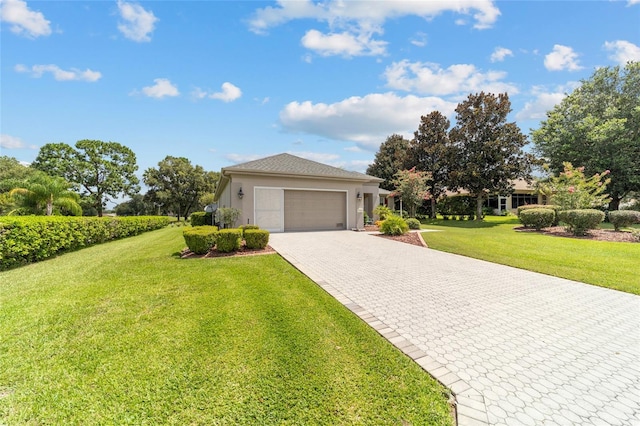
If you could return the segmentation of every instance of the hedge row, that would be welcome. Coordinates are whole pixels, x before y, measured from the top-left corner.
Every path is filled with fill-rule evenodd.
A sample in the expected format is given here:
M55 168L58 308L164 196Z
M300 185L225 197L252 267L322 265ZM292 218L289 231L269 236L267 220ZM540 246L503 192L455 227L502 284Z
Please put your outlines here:
M17 217L5 216L0 218L0 270L4 270L33 262L40 261L64 252L75 250L92 245L135 235L167 226L171 220L167 217L153 216L139 216L108 218L87 217L37 216L23 216Z
M215 247L217 251L226 253L236 251L240 249L242 240L245 239L245 246L249 249L262 249L267 246L269 239L269 232L265 230L260 230L258 226L254 225L246 225L239 228L225 229L218 230L216 226L201 226L185 229L183 232L185 242L190 251L197 254L205 254L211 249Z

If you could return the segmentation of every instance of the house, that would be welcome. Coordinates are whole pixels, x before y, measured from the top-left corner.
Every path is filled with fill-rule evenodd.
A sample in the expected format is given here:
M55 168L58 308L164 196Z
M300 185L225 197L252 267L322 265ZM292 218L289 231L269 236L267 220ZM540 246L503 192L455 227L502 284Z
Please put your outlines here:
M379 185L383 180L379 178L356 172L349 171L284 153L228 167L222 168L220 180L213 199L219 207L236 208L242 212L236 225L247 224L255 224L271 232L335 230L340 229L362 229L364 225L364 211L373 218L373 210L380 200Z
M501 214L504 212L515 212L519 206L531 204L545 204L545 197L537 192L533 185L522 179L512 181L513 192L507 195L493 194L489 194L484 206L492 208L496 214ZM463 189L458 192L447 191L447 196L468 195L468 191Z

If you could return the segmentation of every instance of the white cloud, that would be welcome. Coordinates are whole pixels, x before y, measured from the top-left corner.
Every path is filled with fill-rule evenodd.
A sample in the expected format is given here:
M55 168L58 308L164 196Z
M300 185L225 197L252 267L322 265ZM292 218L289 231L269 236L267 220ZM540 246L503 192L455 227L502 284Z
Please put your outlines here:
M363 150L360 147L356 146L352 146L344 148L345 151L352 152L360 152Z
M628 0L627 5L630 6L637 4L640 4L640 0Z
M315 3L311 0L295 1L278 0L275 7L270 6L257 10L248 25L253 32L263 33L270 28L298 19L313 19L326 22L335 27L340 26L344 27L355 24L361 28L371 28L381 25L388 19L398 18L404 16L419 16L427 20L445 12L453 12L465 15L473 15L475 22L474 28L482 29L491 27L501 13L491 0L421 1L392 1L376 2L374 6L369 2L334 0L330 0L320 3Z
M516 115L516 120L520 121L527 120L541 120L546 118L546 113L551 110L565 98L567 93L571 92L579 86L580 82L569 82L566 84L552 89L541 86L534 86L530 92L534 97L532 101L526 102L524 107Z
M420 1L381 1L374 4L368 2L336 0L329 0L317 4L310 0L292 1L278 0L275 6L268 6L257 10L248 22L250 30L262 35L269 29L293 20L310 19L326 23L331 31L325 34L317 30L309 30L302 39L302 44L324 56L335 55L351 56L362 55L382 55L386 53L386 41L372 39L374 34L382 34L385 21L405 16L417 16L429 20L442 13L452 12L464 15L472 15L475 22L474 27L478 29L490 28L501 13L491 0ZM425 42L417 40L418 45Z
M150 34L155 30L155 24L158 20L152 12L146 10L138 4L134 3L128 3L121 0L118 0L118 8L123 22L118 23L118 28L123 34L127 38L137 42L147 42L151 41Z
M285 131L312 134L331 139L355 142L360 147L370 150L376 150L389 134L398 133L410 137L417 127L420 116L435 110L441 111L445 115L452 115L457 104L435 97L418 97L412 95L401 97L393 93L383 93L381 94L370 94L363 97L351 97L332 104L306 102L290 102L280 113L280 121Z
M41 12L34 12L27 7L26 1L20 0L2 0L0 3L0 20L11 24L10 30L16 34L23 35L34 38L41 36L47 36L51 34L50 21L47 20Z
M583 68L578 63L578 54L570 47L556 44L551 52L545 56L544 64L548 71L559 71L563 70L576 71Z
M622 40L618 40L610 42L605 42L603 47L608 51L614 52L609 56L610 59L615 61L624 66L628 61L640 61L640 47L628 41ZM640 3L640 0L637 1Z
M333 165L332 163L338 160L340 157L339 155L330 153L320 153L305 151L288 151L289 154L293 155L310 160L322 163Z
M222 83L222 91L211 94L210 97L214 99L218 99L226 102L230 102L234 101L242 96L242 92L241 89L229 82Z
M203 99L208 98L221 100L225 102L231 102L236 100L242 96L242 92L241 89L229 82L226 82L222 84L220 92L210 92L203 90L200 88L196 88L191 92L193 99ZM263 105L269 102L269 98L264 98L261 102Z
M179 96L179 92L177 87L171 83L169 79L163 78L154 79L154 85L152 86L143 87L142 92L145 96L154 98L159 99L166 97L172 97ZM135 91L131 94L136 94L139 92Z
M274 154L241 154L231 153L224 155L224 158L230 161L235 164L237 164L252 161L263 158Z
M426 34L422 32L417 32L419 33L416 33L415 37L410 40L410 43L418 47L423 47L427 45L427 34Z
M518 94L518 88L513 84L500 81L506 77L506 73L501 71L490 71L483 73L472 64L456 64L444 69L437 64L431 63L411 62L404 60L392 64L386 68L384 75L387 81L388 87L409 92L416 92L422 94L439 95L437 96L467 93L473 93L481 91L496 93L508 92L510 94Z
M19 138L5 134L0 134L0 147L6 149L15 149L24 148L25 146L24 142Z
M491 62L501 62L508 56L514 57L513 52L509 49L502 47L496 47L490 58Z
M22 64L17 64L14 68L15 72L27 73L31 73L32 76L38 78L42 77L46 73L51 73L56 81L81 81L94 82L99 80L103 76L100 72L89 69L83 71L72 67L70 70L64 70L54 64L38 65L34 65L30 68Z
M381 55L385 53L387 42L371 39L372 34L360 32L359 34L354 34L347 32L324 34L316 30L309 30L304 36L301 41L303 46L308 49L312 50L323 56L341 55L346 57L370 55L369 56Z

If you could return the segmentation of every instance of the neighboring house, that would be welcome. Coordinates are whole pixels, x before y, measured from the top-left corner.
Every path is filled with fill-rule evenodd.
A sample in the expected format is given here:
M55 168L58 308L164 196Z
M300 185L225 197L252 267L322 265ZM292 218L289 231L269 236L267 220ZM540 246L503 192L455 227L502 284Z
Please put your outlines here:
M545 200L543 194L538 194L533 186L523 179L519 179L512 182L514 190L512 194L508 195L490 194L487 201L485 201L485 205L494 209L495 214L501 214L506 211L515 212L519 206L530 204L544 204ZM447 196L468 195L468 192L464 190L460 190L459 192L447 192Z
M242 213L236 225L255 224L271 232L304 231L347 229L362 229L364 225L364 211L373 218L373 210L380 200L379 185L383 179L356 172L352 172L284 153L228 167L222 168L220 180L214 195L214 200L220 208L229 207L240 209Z

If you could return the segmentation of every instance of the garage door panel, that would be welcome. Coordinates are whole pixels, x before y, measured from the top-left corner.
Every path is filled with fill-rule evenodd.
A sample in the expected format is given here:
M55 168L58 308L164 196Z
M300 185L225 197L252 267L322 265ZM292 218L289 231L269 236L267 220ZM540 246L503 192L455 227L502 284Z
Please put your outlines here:
M308 191L286 190L284 193L284 231L291 231L318 230L327 230L346 229L346 193L333 191Z
M254 204L255 208L255 218L256 224L262 228L271 232L283 232L283 214L284 200L283 202L284 192L282 189L263 188L256 188Z

